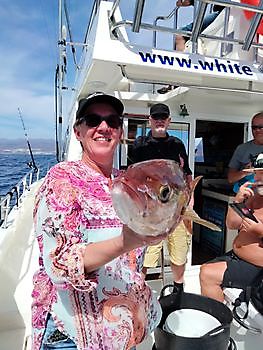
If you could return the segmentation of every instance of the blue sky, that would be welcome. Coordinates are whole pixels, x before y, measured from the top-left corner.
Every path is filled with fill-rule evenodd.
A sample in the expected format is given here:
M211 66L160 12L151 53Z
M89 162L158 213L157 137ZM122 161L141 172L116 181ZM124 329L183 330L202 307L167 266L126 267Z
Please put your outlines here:
M54 138L55 132L54 93L54 79L58 56L57 42L58 38L58 0L2 0L0 10L0 21L1 25L0 38L1 47L0 62L0 138L24 138L24 133L21 122L18 116L18 107L20 107L29 138ZM67 0L68 10L72 27L73 41L82 41L85 32L92 0ZM175 1L171 0L146 0L144 22L152 23L152 19L157 15L167 15L173 8ZM122 8L124 14L131 14L136 0L121 0ZM144 35L137 36L139 41L149 40L149 32ZM189 15L184 15L183 20L189 21ZM68 49L68 58L72 59ZM158 40L162 40L160 36Z

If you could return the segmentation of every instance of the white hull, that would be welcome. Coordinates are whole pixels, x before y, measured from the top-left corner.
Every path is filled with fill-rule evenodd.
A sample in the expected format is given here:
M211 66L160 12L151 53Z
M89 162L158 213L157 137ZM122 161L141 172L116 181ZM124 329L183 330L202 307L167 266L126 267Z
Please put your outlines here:
M18 208L14 208L9 215L6 229L0 228L0 274L1 284L0 303L1 307L0 328L0 350L7 350L14 349L17 350L24 349L26 340L30 344L31 326L31 307L32 279L33 273L38 269L38 257L39 253L37 243L34 237L32 216L35 193L41 182L31 185L31 189L24 194L22 205Z

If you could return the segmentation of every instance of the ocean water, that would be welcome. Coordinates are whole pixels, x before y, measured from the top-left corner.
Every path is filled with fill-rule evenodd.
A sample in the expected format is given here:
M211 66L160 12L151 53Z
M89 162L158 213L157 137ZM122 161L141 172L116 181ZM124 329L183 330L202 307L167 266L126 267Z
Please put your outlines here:
M29 154L0 154L0 196L4 196L12 187L18 183L21 179L30 169L27 163L31 161L31 158ZM44 176L50 168L57 162L54 154L43 154L39 155L34 155L34 159L37 166L40 170L40 178Z

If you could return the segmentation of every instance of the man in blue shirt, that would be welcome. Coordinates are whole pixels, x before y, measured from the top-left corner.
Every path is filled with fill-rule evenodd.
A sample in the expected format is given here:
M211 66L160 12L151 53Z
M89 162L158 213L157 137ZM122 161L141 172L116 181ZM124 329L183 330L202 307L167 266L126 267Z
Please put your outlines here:
M229 163L228 179L229 183L234 185L233 189L236 194L238 191L240 186L247 181L253 181L253 174L247 175L247 172L244 172L243 169L249 168L254 157L263 152L263 112L260 112L253 116L251 124L252 132L254 138L247 142L239 145L234 152L232 157Z

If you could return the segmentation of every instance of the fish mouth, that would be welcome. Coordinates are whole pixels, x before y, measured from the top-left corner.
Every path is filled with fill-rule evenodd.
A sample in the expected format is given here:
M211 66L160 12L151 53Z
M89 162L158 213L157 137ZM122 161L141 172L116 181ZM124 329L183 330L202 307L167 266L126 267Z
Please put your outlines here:
M127 194L136 205L138 207L139 211L143 213L143 215L144 215L147 209L147 199L144 193L137 190L127 182L125 181L121 181L121 184L124 188ZM146 204L143 204L144 203Z

